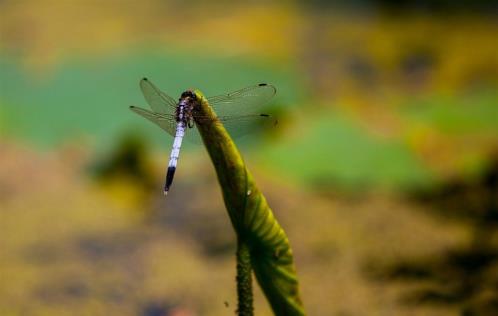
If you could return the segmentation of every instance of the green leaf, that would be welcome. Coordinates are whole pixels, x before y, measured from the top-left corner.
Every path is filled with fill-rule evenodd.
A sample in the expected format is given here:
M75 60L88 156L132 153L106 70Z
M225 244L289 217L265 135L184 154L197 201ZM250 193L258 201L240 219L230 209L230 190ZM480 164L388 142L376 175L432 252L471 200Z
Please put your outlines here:
M294 265L292 251L286 234L275 218L265 198L256 185L237 148L225 129L220 122L213 123L203 119L197 126L216 170L227 211L238 238L237 267L238 294L251 297L239 297L239 315L252 315L252 294L250 289L250 272L252 267L257 280L276 315L306 315L299 294L298 281ZM200 91L196 91L197 97L202 100L198 115L209 116L214 120L216 115ZM250 267L247 261L246 252L250 253ZM246 307L249 300L251 307Z

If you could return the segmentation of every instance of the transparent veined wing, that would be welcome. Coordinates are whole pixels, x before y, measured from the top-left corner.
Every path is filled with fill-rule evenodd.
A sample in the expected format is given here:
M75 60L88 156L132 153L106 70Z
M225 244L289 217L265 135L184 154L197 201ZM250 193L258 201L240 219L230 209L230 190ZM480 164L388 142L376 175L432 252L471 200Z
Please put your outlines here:
M134 112L147 119L160 127L171 135L175 137L176 129L176 123L174 115L157 113L138 107L134 106L130 106L130 109Z
M194 144L198 144L196 145L202 144L202 138L198 129L194 124L194 127L192 128L187 127L185 130L185 132L184 139L188 142Z
M245 135L251 134L258 131L276 126L277 120L272 116L267 114L263 111L264 107L268 102L276 93L276 88L271 85L262 83L257 85L251 86L225 94L206 98L218 116L218 120L222 123L232 137L236 138Z
M259 132L267 131L268 129L275 128L278 123L277 119L273 116L268 114L247 114L249 115L226 116L218 116L214 123L218 123L222 124L232 138L238 138L242 136L255 134ZM212 122L208 119L198 118L198 122L202 124L204 122L208 123Z
M152 122L164 130L169 134L174 137L176 133L176 129L177 123L174 116L169 114L162 114L153 112L149 110L134 106L130 106L130 109L141 116ZM197 144L201 144L202 140L200 134L195 126L192 128L186 127L185 130L184 139L192 143Z
M140 82L140 87L145 98L147 102L153 111L160 114L174 114L177 104L175 100L160 90L154 85L146 78L143 78Z
M276 88L271 85L262 83L257 85L247 87L236 91L221 95L206 98L219 117L233 117L237 116L242 117L249 115L255 115L262 114L261 110L276 93Z

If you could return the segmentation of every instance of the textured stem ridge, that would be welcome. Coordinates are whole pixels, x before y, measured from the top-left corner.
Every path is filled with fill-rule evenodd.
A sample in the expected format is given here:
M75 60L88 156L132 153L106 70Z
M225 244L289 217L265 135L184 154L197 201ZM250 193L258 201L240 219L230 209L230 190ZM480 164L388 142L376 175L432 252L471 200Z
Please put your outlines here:
M259 191L238 150L221 123L212 120L208 123L196 122L196 123L216 171L229 217L237 235L238 246L237 255L237 287L239 298L239 315L252 315L251 266L258 282L276 315L306 315L300 297L297 277L293 261L293 256L288 239L284 231L276 220L263 194ZM214 119L216 115L200 92L196 91L197 98L202 100L198 114L204 117L208 116ZM249 303L251 307L247 309L248 314L241 314ZM249 258L251 265L246 265Z
M253 316L253 295L252 288L251 265L250 253L247 244L239 240L237 244L237 251L236 255L237 261L236 268L237 272L236 279L237 283L237 287L238 305L237 314L241 316Z

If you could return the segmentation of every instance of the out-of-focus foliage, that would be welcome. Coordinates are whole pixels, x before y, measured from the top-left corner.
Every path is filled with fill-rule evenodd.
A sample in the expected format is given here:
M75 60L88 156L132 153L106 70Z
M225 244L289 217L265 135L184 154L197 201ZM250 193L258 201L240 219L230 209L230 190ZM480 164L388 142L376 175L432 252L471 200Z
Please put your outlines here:
M388 14L381 11L344 12L329 9L320 13L297 5L237 5L221 7L215 4L191 5L155 2L145 5L130 2L117 6L112 1L100 6L97 13L85 2L59 3L58 2L6 2L2 11L2 45L5 59L1 66L2 99L7 109L2 112L5 132L49 144L64 142L76 135L92 135L99 138L98 144L110 144L122 131L124 125L135 121L128 113L119 111L121 104L140 104L144 102L135 90L137 78L148 75L174 97L187 87L199 87L209 95L225 92L257 81L268 81L278 86L281 105L297 109L285 117L299 117L299 125L314 138L314 117L324 115L315 111L317 103L330 117L348 121L379 141L406 148L412 157L403 158L389 157L402 171L386 171L395 175L390 185L402 185L427 178L427 174L433 172L438 176L479 168L495 138L496 128L483 129L480 123L494 116L498 78L498 55L494 37L497 30L492 15L465 14L461 12L435 17L423 12ZM459 110L463 120L455 129L466 128L465 135L448 135L445 126ZM188 9L190 15L196 15L195 23L184 23L183 13ZM44 128L43 124L53 116L59 117L51 129ZM86 12L91 15L91 23L84 23L76 17ZM358 142L349 148L365 153L370 150ZM28 79L23 69L35 70L39 79ZM423 108L425 121L413 120L412 113L419 113ZM341 174L318 170L334 178L344 178ZM476 142L465 142L465 136L470 134L478 138ZM147 134L159 144L158 132ZM349 140L348 128L340 131ZM466 146L465 155L459 155L462 146ZM320 157L332 158L330 154L320 153ZM374 157L373 168L390 168L376 165ZM415 173L403 170L423 170ZM347 158L339 163L349 164ZM293 173L293 166L285 173ZM414 174L406 179L403 174ZM411 168L414 163L423 166ZM105 85L95 83L104 80ZM442 149L442 154L433 153Z

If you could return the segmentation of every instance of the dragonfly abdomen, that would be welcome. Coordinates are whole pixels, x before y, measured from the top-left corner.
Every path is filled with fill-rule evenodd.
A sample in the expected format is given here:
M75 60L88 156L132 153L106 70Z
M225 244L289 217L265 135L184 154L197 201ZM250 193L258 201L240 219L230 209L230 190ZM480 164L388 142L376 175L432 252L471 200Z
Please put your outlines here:
M179 156L181 146L182 142L185 132L185 123L182 119L177 123L176 132L171 153L167 172L165 185L164 190L164 194L167 194L172 184ZM183 113L180 114L183 115Z

